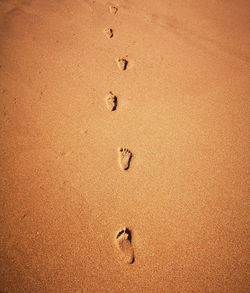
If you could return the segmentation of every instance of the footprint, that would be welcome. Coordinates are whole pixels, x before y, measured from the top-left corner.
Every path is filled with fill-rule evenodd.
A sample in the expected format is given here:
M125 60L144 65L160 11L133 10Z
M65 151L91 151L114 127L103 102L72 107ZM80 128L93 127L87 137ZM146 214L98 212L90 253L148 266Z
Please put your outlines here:
M111 111L115 111L117 107L117 97L115 95L114 96L112 92L108 92L110 93L106 96L106 105L108 110Z
M123 170L127 170L129 168L131 159L132 158L132 154L131 151L126 148L120 148L119 151L119 162L120 166Z
M125 71L127 68L128 61L126 59L122 58L119 58L115 61L117 61L117 64L120 70Z
M105 28L104 31L105 36L108 38L112 38L113 36L113 30L110 28Z
M110 5L112 6L109 6L110 13L113 15L116 15L118 11L118 8L116 6Z
M119 251L121 259L125 262L129 264L132 264L134 261L134 250L131 243L131 233L129 229L125 227L120 231L118 233L115 240L116 241L116 245Z

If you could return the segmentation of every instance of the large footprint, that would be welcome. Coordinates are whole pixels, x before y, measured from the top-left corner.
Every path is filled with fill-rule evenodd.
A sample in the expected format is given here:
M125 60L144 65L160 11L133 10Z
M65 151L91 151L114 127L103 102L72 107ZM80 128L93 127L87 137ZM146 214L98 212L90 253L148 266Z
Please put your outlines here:
M132 246L131 239L131 233L129 229L125 227L117 234L115 241L120 254L121 259L125 262L129 264L132 264L134 261L134 250Z
M120 148L119 151L119 163L120 167L124 170L127 170L129 168L131 159L132 157L132 152L126 148Z

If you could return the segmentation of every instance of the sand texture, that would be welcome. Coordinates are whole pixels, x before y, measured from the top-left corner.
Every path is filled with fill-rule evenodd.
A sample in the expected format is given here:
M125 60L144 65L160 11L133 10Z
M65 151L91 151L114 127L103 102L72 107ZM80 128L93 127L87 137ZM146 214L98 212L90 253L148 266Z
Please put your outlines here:
M231 292L249 292L249 242L248 153L250 77L249 31L250 27L250 1L246 0L63 0L0 0L0 252L0 292L87 292L100 293Z

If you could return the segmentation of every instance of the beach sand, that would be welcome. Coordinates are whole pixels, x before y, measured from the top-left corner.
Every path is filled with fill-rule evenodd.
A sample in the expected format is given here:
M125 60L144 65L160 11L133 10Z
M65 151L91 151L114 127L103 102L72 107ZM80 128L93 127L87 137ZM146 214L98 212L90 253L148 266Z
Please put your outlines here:
M0 140L0 205L0 292L230 292L249 292L249 260L248 256L249 222L247 173L248 161L249 73L250 54L249 49L250 1L196 0L136 0L111 1L101 0L0 0Z

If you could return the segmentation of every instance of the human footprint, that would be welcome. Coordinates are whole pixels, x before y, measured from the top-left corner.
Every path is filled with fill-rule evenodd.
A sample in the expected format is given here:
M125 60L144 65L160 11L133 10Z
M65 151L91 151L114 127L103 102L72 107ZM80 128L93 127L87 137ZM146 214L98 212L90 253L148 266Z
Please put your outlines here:
M113 36L113 30L110 28L105 28L104 31L105 36L108 38L112 38Z
M120 166L123 170L127 170L129 168L131 159L132 157L132 152L126 148L120 148L119 151L119 162Z
M111 5L110 7L109 5L109 10L112 15L114 15L118 12L118 8L115 6Z
M132 264L134 261L134 250L132 246L131 239L131 233L129 229L125 227L117 234L115 241L120 254L121 259L125 262L129 264Z
M116 110L117 106L117 98L112 92L108 92L110 93L106 96L106 104L107 108L109 111L113 111Z
M122 58L118 58L116 61L118 66L120 70L125 71L127 68L128 61L126 59Z

